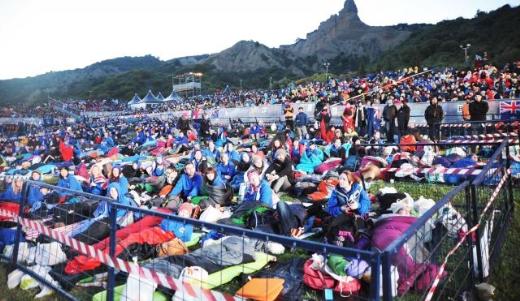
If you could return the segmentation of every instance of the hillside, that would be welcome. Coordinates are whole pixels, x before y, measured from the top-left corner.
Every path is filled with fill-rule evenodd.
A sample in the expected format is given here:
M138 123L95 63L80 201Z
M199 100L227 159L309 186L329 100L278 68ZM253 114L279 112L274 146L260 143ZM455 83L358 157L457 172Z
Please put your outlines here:
M458 45L468 43L472 45L469 52L470 58L474 57L475 53L482 55L483 51L488 51L488 56L491 62L501 65L516 60L520 59L520 36L517 31L520 26L520 6L512 7L506 5L496 10L488 13L480 12L472 19L459 18L454 20L444 21L421 29L411 34L409 38L396 47L386 53L371 66L371 70L392 69L407 67L413 65L440 66L461 65L464 60L464 53Z
M360 20L354 0L347 0L342 10L320 24L318 28L294 44L272 49L255 41L241 41L219 53L185 57L162 61L150 55L139 57L125 57L102 61L81 69L47 73L33 77L0 81L0 103L40 102L46 100L48 94L54 97L109 98L130 99L136 91L141 96L149 89L167 95L171 89L171 75L186 72L202 72L203 93L229 85L237 87L241 84L246 88L268 87L271 77L273 82L286 82L309 76L318 72L324 72L322 62L330 61L330 72L338 74L349 74L400 68L412 65L440 66L461 65L464 59L459 44L471 43L470 56L487 50L490 62L501 65L512 60L520 59L520 36L515 29L520 28L520 7L511 7L507 5L489 13L478 13L475 18L444 21L434 25L415 24L411 25L403 24L392 26L369 26Z

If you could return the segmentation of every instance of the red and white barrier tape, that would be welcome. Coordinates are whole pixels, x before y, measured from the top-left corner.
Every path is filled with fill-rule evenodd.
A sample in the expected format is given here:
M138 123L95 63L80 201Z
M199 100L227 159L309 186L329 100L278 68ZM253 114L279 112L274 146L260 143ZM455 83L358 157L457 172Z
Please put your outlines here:
M468 236L474 232L478 229L485 215L500 192L500 191L511 171L508 169L506 173L503 177L497 186L481 214L478 223L474 226L468 231L460 239L453 249L450 250L444 260L440 268L424 301L431 301L440 281L441 277L445 270L449 257L455 253L460 247Z
M436 167L433 167L429 168L413 168L413 174L417 175L422 173L435 174L459 175L479 175L482 171L479 169L453 168L437 167ZM387 168L382 171L384 171L394 173L403 169L399 168ZM495 169L490 169L493 170Z
M451 124L441 124L440 127L443 128L467 128L471 126L468 124L457 123L453 123ZM430 126L427 124L415 124L414 126L417 128L426 128Z
M242 299L219 292L201 288L167 275L142 267L135 263L128 262L116 257L110 257L109 254L95 248L68 236L61 232L51 229L39 222L21 217L12 212L0 209L0 216L9 217L23 226L37 231L58 241L87 256L98 259L101 263L130 274L135 275L153 282L158 285L177 291L179 288L183 287L184 294L191 299L195 298L200 300L223 301L237 301Z
M456 144L473 143L501 143L505 140L503 139L487 138L482 140L466 139L461 139L459 140L455 139L442 141L442 143L452 143ZM518 143L519 140L514 138L510 138L512 139L509 139L509 143Z

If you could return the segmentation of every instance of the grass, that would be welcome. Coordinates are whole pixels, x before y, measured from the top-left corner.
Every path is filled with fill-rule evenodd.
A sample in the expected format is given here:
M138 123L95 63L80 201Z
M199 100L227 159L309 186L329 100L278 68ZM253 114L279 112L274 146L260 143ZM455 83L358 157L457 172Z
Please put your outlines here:
M515 210L513 214L512 222L502 249L500 259L494 268L490 282L497 288L496 293L496 300L520 300L520 291L517 287L517 283L520 282L520 258L518 255L518 249L520 246L520 210ZM370 192L374 193L383 186L390 186L394 187L399 191L409 193L415 200L421 196L437 200L441 198L454 187L453 186L434 184L419 184L411 182L396 182L392 184L380 182L376 182L369 188ZM34 296L39 289L24 291L20 289L8 290L6 286L7 276L7 270L5 264L0 264L0 301L23 300L34 300ZM218 288L218 290L233 294L243 285L243 279L239 277L225 285ZM307 258L311 255L302 250L294 250L296 251L286 253L278 257L278 261L283 262L291 259L296 256ZM309 289L305 289L304 296L304 300L318 300L322 299L322 293ZM82 300L90 300L81 289L74 288L71 293ZM408 294L399 300L416 300L420 296L416 294ZM520 189L515 189L516 206L520 206ZM57 296L53 295L40 300L44 301L59 300ZM291 200L290 196L285 195L281 197L284 200Z

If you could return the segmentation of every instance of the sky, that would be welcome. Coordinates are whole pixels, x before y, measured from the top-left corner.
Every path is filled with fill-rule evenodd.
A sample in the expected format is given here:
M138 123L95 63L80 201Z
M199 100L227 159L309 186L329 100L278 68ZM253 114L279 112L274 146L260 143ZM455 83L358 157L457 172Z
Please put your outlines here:
M240 40L254 40L271 47L293 43L299 38L305 38L306 34L318 28L319 24L342 9L345 0L191 0L187 1L169 0L0 0L0 79L5 79L38 75L46 72L81 68L106 59L124 56L139 56L150 54L165 60L185 56L218 52L230 47ZM433 23L459 17L472 18L478 10L487 12L507 4L514 6L520 5L520 0L357 0L356 4L362 21L369 25L392 25L400 23Z

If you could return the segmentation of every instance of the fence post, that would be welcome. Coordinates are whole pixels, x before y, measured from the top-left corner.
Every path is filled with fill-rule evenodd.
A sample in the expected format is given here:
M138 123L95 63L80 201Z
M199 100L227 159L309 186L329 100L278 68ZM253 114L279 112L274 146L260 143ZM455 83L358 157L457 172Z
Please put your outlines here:
M475 240L476 246L476 253L477 265L478 279L479 283L484 281L483 270L482 258L481 241L480 232L478 227L475 232L476 242ZM470 219L472 224L475 225L478 221L477 197L476 192L476 188L475 184L471 184L470 189L471 193L472 213L472 219Z
M476 265L475 258L473 255L473 250L475 246L474 242L471 236L466 238L466 241L468 248L467 256L469 257L470 271L470 280L468 284L468 290L471 291L475 284L475 273L474 273ZM472 214L472 198L470 186L469 184L465 189L465 199L466 215L465 217L468 229L471 229L474 225Z
M371 260L372 279L371 282L376 285L371 285L371 298L369 299L376 301L380 300L381 282L380 280L381 276L379 272L383 270L381 264L381 255L384 254L378 251L373 254Z
M17 225L16 232L15 236L14 245L11 261L13 265L17 266L17 262L19 247L20 240L22 233L22 228L21 224L18 220L16 221ZM18 215L19 217L23 217L24 209L24 207L26 203L28 195L29 185L26 181L24 181L22 189L22 197L19 206L19 210Z
M513 189L512 182L512 176L509 176L507 182L507 188L508 194L507 192L508 200L508 210L514 211L514 207ZM509 143L509 141L507 141L506 148L506 175L509 170L510 170L511 166ZM509 139L510 135L508 135L505 139ZM520 137L517 138L520 140Z
M108 203L107 205L109 209L110 232L109 245L109 255L112 259L115 255L116 241L116 229L117 225L116 222L117 218L116 216L117 208L112 207L112 203ZM114 301L115 272L115 268L109 266L108 269L107 295L107 301Z
M391 255L390 251L385 250L382 254L381 252L382 258L382 263L381 267L382 272L383 294L383 301L392 301L393 299L392 281L391 276ZM379 282L377 285L379 286Z

